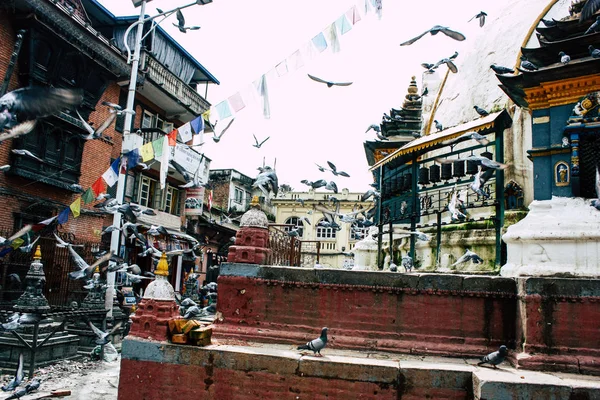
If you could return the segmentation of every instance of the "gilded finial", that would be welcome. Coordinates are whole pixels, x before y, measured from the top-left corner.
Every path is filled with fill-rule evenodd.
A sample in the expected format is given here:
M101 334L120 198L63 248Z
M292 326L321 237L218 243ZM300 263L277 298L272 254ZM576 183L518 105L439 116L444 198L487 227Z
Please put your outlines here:
M258 196L253 196L252 200L250 204L251 207L260 207L259 198Z
M33 259L36 260L41 260L42 255L41 252L41 248L39 244L36 248Z
M411 79L411 81L409 85L408 90L409 95L413 95L418 93L418 89L416 81L416 76L412 76Z
M169 272L169 266L167 260L166 253L163 252L160 259L154 272L155 275L168 276Z

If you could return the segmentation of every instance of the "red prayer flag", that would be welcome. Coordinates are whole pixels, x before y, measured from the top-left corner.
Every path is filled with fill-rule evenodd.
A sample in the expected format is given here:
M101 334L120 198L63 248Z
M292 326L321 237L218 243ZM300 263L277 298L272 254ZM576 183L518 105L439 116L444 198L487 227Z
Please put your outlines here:
M103 181L102 177L99 177L91 187L95 194L97 196L105 191L104 181Z
M176 140L178 132L175 128L172 132L167 135L168 139L168 145L171 146L175 146L176 144Z

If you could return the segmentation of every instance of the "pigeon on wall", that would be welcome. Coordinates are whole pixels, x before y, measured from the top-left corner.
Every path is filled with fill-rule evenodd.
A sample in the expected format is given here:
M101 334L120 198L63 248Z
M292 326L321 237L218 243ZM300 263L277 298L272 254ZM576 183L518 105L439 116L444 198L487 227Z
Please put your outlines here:
M476 365L481 366L484 364L488 364L492 365L494 369L498 369L496 366L503 362L508 354L508 350L505 345L501 345L498 351L493 352L487 355L482 357L481 361Z
M297 346L297 350L309 350L313 351L314 355L322 356L320 351L326 347L328 339L327 337L328 327L322 328L320 337L306 343L306 345Z

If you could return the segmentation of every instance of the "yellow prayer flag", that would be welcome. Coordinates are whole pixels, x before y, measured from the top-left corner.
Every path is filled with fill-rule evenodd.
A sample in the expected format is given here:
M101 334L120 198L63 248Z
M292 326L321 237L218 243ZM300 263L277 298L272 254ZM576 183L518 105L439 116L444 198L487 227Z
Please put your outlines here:
M210 109L207 109L203 114L202 112L202 116L204 120L209 121L210 121Z
M148 142L141 147L140 152L142 159L143 162L151 161L154 157L154 151L153 147L152 142Z
M74 217L77 218L80 214L81 201L81 197L79 197L69 206Z
M11 247L15 250L21 246L24 242L24 240L20 238L17 238L13 240L11 244Z

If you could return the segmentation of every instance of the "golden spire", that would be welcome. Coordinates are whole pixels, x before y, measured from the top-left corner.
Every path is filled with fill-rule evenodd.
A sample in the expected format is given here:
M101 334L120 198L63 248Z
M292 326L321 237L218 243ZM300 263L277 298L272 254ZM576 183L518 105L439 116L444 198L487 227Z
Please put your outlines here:
M37 245L36 250L34 254L33 260L41 260L41 256L43 255L41 253L41 249L40 245Z
M167 260L166 253L163 252L156 268L154 272L155 275L166 276L168 276L169 272L169 266Z
M250 204L251 207L260 207L259 198L258 196L253 196L252 200Z

